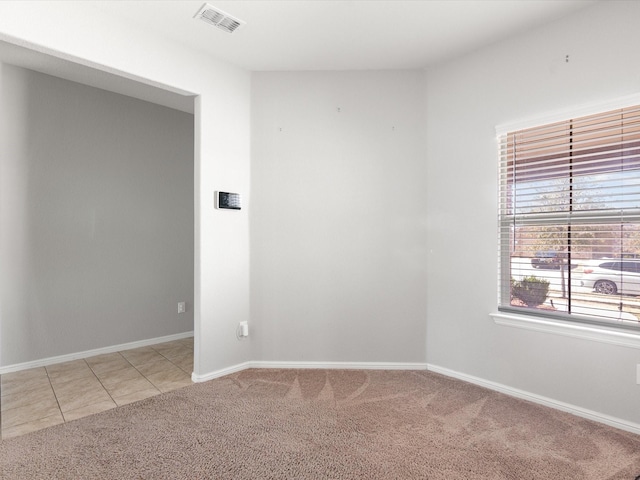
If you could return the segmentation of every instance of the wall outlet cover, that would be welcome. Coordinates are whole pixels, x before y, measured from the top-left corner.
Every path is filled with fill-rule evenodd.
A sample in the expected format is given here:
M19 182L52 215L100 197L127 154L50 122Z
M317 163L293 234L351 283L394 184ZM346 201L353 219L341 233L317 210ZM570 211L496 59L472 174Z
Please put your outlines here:
M249 335L249 327L248 322L244 321L245 322L240 322L240 336L243 337L248 337Z

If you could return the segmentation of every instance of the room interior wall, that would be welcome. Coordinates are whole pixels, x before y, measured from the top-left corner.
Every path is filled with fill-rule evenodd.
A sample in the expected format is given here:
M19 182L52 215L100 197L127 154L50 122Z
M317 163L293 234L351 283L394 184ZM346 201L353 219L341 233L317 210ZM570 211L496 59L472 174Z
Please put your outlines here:
M343 79L328 77L330 91L316 90L316 98L309 98L303 86L320 78L320 74L262 74L254 76L253 127L275 128L283 119L296 135L280 137L267 130L250 135L250 75L106 16L93 16L88 4L36 2L41 15L31 15L34 3L0 2L0 38L27 42L52 52L197 94L195 126L195 302L196 373L218 372L250 360L422 361L426 347L428 363L640 424L640 389L634 381L640 354L636 349L495 325L488 314L496 310L497 234L497 161L495 125L638 92L640 71L634 50L639 34L634 22L640 13L637 2L603 2L545 27L429 70L421 92L409 94L423 109L422 95L427 93L426 116L417 121L423 131L410 135L409 146L399 146L407 155L389 154L390 134L374 127L377 118L388 119L385 115L366 117L361 108L380 114L392 111L385 99L389 92L368 93L360 100L360 91ZM353 208L334 212L313 199L336 171L339 186L348 189ZM240 191L249 207L233 214L212 209L214 190ZM403 179L410 185L409 211L388 208L380 203L387 186L403 186ZM248 319L251 300L252 336L245 343L235 341L236 322ZM348 120L333 121L345 91L355 98ZM412 158L422 135L427 135L426 162L407 167L408 158ZM331 276L308 279L297 288L285 275L298 280L318 271L320 261L327 261ZM404 250L408 264L420 268L421 245L426 245L427 275L401 267ZM418 178L426 167L426 181L395 177L392 158ZM252 282L249 296L249 214L252 207ZM367 219L358 197L362 190L364 200L371 202L376 219ZM338 143L352 163L341 163L335 145L321 143L322 138ZM359 166L373 178L371 187L347 166ZM256 150L252 160L255 184L249 191L249 144ZM410 291L384 290L388 279L397 280ZM412 278L421 287L426 303L413 296ZM382 237L369 246L375 225L383 225ZM412 107L402 100L406 120L414 118ZM290 190L300 205L282 203ZM366 140L352 138L362 123ZM427 317L419 325L414 318L422 308ZM280 155L288 168L277 170L276 157ZM292 92L271 84L282 79ZM405 215L416 221L400 229ZM330 197L330 206L341 206L337 196ZM389 313L394 303L404 316ZM353 325L342 321L346 315L357 319ZM294 161L310 160L308 170ZM317 125L326 136L311 135ZM267 94L285 102L271 104ZM341 235L357 245L338 242ZM266 183L272 180L284 193ZM413 191L420 186L424 197ZM301 312L308 320L300 323Z
M214 209L214 192L218 190L244 193L245 206L250 206L249 183L250 114L250 76L248 72L225 64L165 39L159 34L143 31L119 19L104 13L97 14L90 2L0 2L0 40L28 47L41 52L172 91L192 93L195 97L194 164L194 322L195 341L194 375L218 372L251 359L252 338L240 343L235 335L238 322L249 320L249 242L248 207L232 215ZM35 8L39 15L32 15Z
M639 93L640 69L636 48L640 41L640 33L635 24L640 15L640 2L600 2L592 7L532 32L520 35L468 56L432 68L427 72L428 222L427 356L429 364L527 392L640 425L640 386L636 384L636 365L640 363L640 349L497 325L488 314L497 310L497 169L498 155L495 126Z
M426 185L424 153L424 82L422 72L323 72L253 73L252 83L251 315L256 336L255 359L268 362L289 362L424 363L426 299Z
M0 365L4 366L186 332L193 331L193 191L193 115L121 95L5 64L1 69L0 94L2 125L0 152L0 264L1 324ZM189 307L183 315L177 312L177 302L184 301Z

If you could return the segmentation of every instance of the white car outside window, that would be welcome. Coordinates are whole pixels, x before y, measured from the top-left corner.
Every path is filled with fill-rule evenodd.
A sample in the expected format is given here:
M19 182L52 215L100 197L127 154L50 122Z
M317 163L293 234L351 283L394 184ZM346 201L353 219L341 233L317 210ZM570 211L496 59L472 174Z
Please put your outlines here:
M586 262L577 274L579 285L592 290L598 293L610 295L614 294L631 295L640 295L640 260L608 259Z

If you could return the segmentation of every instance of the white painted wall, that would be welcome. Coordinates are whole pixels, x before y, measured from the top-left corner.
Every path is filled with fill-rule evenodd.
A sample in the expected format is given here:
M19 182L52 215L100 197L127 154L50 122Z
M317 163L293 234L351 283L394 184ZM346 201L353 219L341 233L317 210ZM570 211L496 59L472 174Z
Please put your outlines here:
M4 366L141 340L193 331L193 115L5 64L0 71L1 152L0 159L0 264L1 324L0 365ZM190 309L181 316L177 313L177 301L186 301Z
M194 161L195 170L194 309L194 326L196 337L194 370L196 374L205 374L247 361L251 355L251 340L238 342L235 336L236 324L249 318L249 268L248 207L239 212L216 211L213 207L214 190L228 190L243 193L245 205L249 206L250 90L250 77L248 72L223 64L153 34L146 33L104 13L97 15L90 2L13 2L0 2L0 40L35 45L38 50L166 88L190 92L199 95L196 101Z
M638 59L640 2L600 2L575 15L466 57L431 69L427 76L428 172L428 276L427 355L428 363L640 424L640 387L636 383L636 364L640 363L640 350L495 325L488 314L497 310L497 147L494 128L498 125L590 103L610 100L640 91L640 63Z
M256 358L264 361L323 362L425 362L426 264L425 254L426 186L424 151L424 81L422 72L308 72L304 73L253 73L252 81L251 313L256 344Z

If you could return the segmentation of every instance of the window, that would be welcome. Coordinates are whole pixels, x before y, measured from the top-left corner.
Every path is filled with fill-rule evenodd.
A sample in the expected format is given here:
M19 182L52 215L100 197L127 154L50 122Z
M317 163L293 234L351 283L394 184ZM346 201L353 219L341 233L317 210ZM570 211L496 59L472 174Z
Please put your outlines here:
M575 321L640 328L640 106L633 106L564 120L535 127L509 131L499 135L500 162L499 175L500 195L499 230L500 273L499 278L499 309Z

